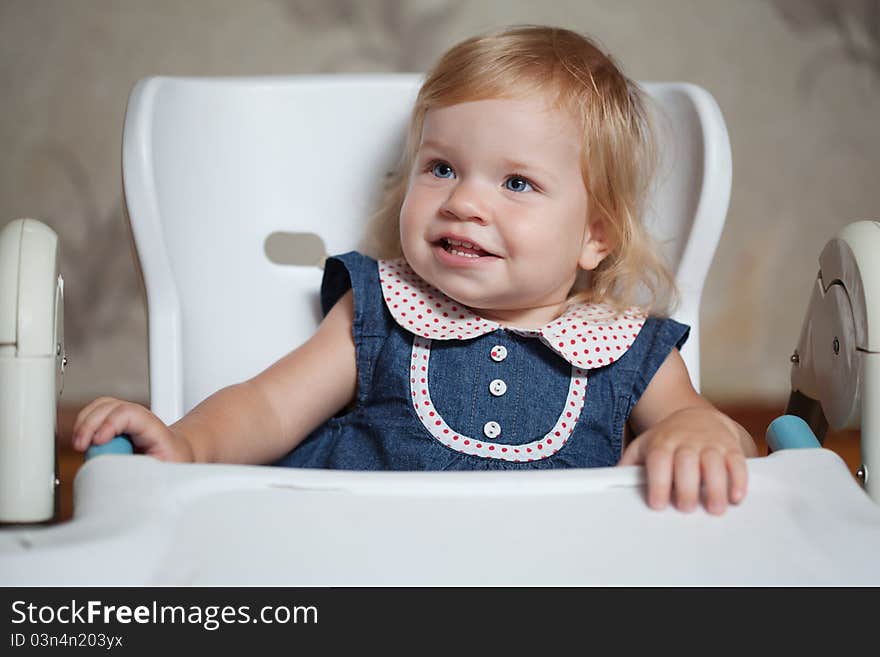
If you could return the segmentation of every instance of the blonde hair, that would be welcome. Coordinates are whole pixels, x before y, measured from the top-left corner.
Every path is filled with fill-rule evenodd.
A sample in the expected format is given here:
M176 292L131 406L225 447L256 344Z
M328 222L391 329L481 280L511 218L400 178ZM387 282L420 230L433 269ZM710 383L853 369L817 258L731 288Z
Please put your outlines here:
M517 26L503 31L467 39L447 51L428 74L421 87L411 115L405 148L397 172L391 176L381 208L373 218L378 257L400 257L399 215L409 182L409 175L420 141L424 118L428 109L472 101L548 94L555 106L570 110L583 129L581 169L594 220L602 221L612 250L595 270L580 277L568 300L606 303L621 311L639 301L642 307L655 313L666 313L675 295L675 282L641 220L656 162L656 146L642 91L590 39L566 29L536 26Z

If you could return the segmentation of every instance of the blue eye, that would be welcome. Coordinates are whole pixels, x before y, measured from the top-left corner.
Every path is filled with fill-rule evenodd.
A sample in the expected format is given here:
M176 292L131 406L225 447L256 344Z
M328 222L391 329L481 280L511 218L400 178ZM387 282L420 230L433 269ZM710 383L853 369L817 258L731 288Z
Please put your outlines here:
M435 177L442 178L454 178L455 174L453 170L447 163L443 162L435 162L431 167L431 172Z
M533 188L530 182L524 178L519 176L510 176L505 182L506 189L515 192L522 192L533 191Z

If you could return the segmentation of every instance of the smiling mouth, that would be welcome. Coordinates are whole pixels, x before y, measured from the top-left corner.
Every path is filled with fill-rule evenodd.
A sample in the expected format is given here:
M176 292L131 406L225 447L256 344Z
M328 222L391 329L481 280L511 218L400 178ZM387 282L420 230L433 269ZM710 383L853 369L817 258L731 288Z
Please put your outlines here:
M449 238L442 238L438 243L446 252L455 255L462 257L475 259L494 255L474 244L466 241Z

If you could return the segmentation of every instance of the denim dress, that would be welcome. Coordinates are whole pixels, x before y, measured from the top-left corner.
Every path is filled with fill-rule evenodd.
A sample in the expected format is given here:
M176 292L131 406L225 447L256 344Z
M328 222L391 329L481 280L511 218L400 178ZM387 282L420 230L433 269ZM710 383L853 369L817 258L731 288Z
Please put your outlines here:
M354 251L327 260L320 298L325 315L349 288L353 289L354 310L353 333L357 358L357 389L355 405L324 423L277 464L285 466L363 470L501 470L505 469L614 466L621 457L624 425L632 409L671 350L683 346L690 328L673 320L643 316L636 307L620 314L601 304L575 304L560 318L537 330L505 328L456 303L418 277L403 259L379 262Z

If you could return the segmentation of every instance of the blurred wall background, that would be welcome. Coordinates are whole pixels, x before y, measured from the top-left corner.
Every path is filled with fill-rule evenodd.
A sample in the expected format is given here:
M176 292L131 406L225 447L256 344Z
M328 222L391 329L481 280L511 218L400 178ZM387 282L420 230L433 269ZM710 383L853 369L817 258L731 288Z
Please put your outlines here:
M103 393L148 402L145 302L124 221L120 173L121 130L127 96L136 79L150 75L231 75L424 70L445 48L472 34L513 23L550 23L581 31L598 39L632 77L642 80L685 80L704 86L716 97L724 113L732 141L734 174L730 213L703 297L703 393L717 402L783 403L788 393L789 357L799 332L821 248L843 225L858 219L880 218L880 0L561 0L536 3L531 0L257 0L0 0L0 223L22 216L42 219L60 234L65 281L67 346L70 359L63 402L76 405Z

